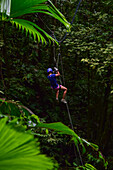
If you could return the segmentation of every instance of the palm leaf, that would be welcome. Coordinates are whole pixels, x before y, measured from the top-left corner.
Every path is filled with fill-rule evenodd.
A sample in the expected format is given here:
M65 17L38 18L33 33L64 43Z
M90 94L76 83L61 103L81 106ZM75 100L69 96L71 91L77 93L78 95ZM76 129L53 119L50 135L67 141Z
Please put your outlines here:
M27 133L19 131L16 131L16 129L13 129L11 126L6 124L7 119L5 118L4 118L0 120L0 170L14 170L14 169L18 170L22 169L23 170L39 170L43 169L44 170L51 169L53 168L53 164L51 160L44 155L40 154L39 148L40 147L36 146L35 140L33 136Z
M43 3L47 1L48 0L23 0L25 1L21 0L17 1L19 0L11 0L11 13L14 14L18 13L18 11L22 11L26 9L28 9L32 7Z
M17 102L10 100L6 101L4 97L4 99L2 98L0 98L0 112L3 114L8 114L17 116L17 117L21 115L21 111L23 110L23 112L24 112L27 117L29 114L34 115L34 114L30 109L18 102Z
M47 44L47 42L43 35L41 34L44 34L47 38L50 43L50 40L54 40L57 44L56 40L55 40L48 34L43 30L35 24L32 22L26 20L20 19L15 19L11 20L11 23L16 25L16 27L23 30L24 31L25 30L27 35L28 32L30 35L33 35L34 40L38 39L39 43L41 41L43 45L44 43Z
M36 126L44 128L51 129L59 133L60 134L64 134L69 135L73 137L74 137L74 142L75 140L77 145L79 142L82 143L82 141L80 137L71 129L67 126L60 122L56 122L58 123L40 123Z
M0 3L0 12L2 13L6 13L6 15L10 15L11 4L11 0L1 0Z
M77 148L79 143L82 147L83 151L83 153L86 151L84 146L83 142L87 144L89 146L90 146L97 151L98 151L99 147L98 149L98 146L92 143L88 142L84 139L80 138L74 131L62 123L60 122L56 122L58 123L40 123L36 126L43 128L51 129L59 133L60 134L64 134L72 136L72 140L74 141L76 146L77 146Z
M64 15L60 13L56 7L54 6L52 2L48 0L49 1L49 5L47 4L41 4L41 3L46 1L42 1L38 0L40 1L34 0L33 1L31 0L27 1L27 0L23 2L23 1L21 0L19 1L15 0L12 0L11 10L10 17L11 18L19 17L26 14L35 13L44 13L53 17L63 23L67 28L68 30L70 26L70 25L68 21L65 19ZM22 3L20 2L21 1L22 1Z
M88 145L86 146L91 146L94 150L98 151L99 149L98 145L92 143L87 141L88 140L86 140L82 138L82 141Z
M70 25L69 23L64 16L64 15L59 12L59 11L53 4L50 0L46 1L48 0L18 0L2 0L0 3L0 10L1 16L0 20L9 21L12 23L14 23L18 26L19 30L21 28L26 31L26 35L29 32L31 36L32 34L35 41L37 36L38 41L47 44L46 39L49 39L49 43L50 41L54 41L57 43L55 40L44 31L35 24L29 21L24 20L20 19L14 19L18 17L20 17L19 18L26 14L37 13L43 13L48 15L58 20L65 25L65 26L68 30L70 29ZM12 3L6 3L10 1ZM44 37L45 35L47 37L45 38ZM48 2L50 3L47 3ZM44 36L43 35L44 33Z

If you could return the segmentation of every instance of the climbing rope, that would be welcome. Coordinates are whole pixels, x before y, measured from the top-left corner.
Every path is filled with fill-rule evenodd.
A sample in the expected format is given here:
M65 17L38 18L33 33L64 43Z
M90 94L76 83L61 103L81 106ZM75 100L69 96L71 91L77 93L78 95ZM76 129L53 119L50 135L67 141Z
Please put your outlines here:
M82 1L83 0L80 0L76 9L75 13L71 22L71 26L73 24L76 14Z
M71 127L74 132L74 128L71 116L69 108L68 103L66 103L66 106L69 119L71 126ZM65 85L64 71L63 68L62 56L60 52L59 54L60 54L61 63L62 73L63 78L62 76L63 80L63 84ZM77 149L79 156L82 166L83 166L83 162L82 158L78 144L76 145L77 147ZM60 49L60 46L59 47ZM75 151L75 148L74 149ZM76 152L75 153L76 155Z
M58 59L56 60L55 55L55 51L54 52L54 61L56 61L56 62L56 67L58 68L59 59L60 57L62 71L63 81L63 82L65 86L64 72L63 67L63 63L61 54L60 49L60 44L59 47ZM73 123L72 120L69 108L68 103L66 103L66 106L69 118L72 130L74 131ZM75 13L71 22L71 26L73 24L76 14L80 5L82 1L83 0L80 0L77 7L75 11ZM83 166L83 162L82 158L78 144L76 145L77 147L77 149L81 163ZM53 32L53 34L56 41L60 43L64 41L66 37L68 32L66 32L66 33L62 39L63 40L58 41L55 36ZM55 45L53 49L56 50L55 49Z
M56 60L55 48L55 44L54 43L53 49L53 53L54 57L53 55L54 59L55 65L58 69L59 61L60 59L61 63L61 73L62 71L61 75L62 74L63 83L65 86L65 80L64 75L63 64L61 52L60 48L60 44L59 46L59 50L58 57ZM66 103L66 106L69 119L71 126L71 128L74 132L74 128L71 116L69 108L68 103ZM83 165L82 157L80 151L78 144L76 145L80 160L82 165ZM62 81L60 77L59 78L60 83L62 86ZM76 151L74 146L75 157L76 156L77 157Z
M66 39L68 32L69 31L66 32L64 36L60 41L58 40L57 39L54 33L45 23L39 15L40 20L43 22L43 23L48 29L52 34L52 38L54 35L55 40L59 43L61 43ZM80 0L78 4L73 17L71 23L70 21L71 25L72 25L74 21L76 15L80 5L82 1L83 0Z
M74 129L72 121L70 112L69 107L67 102L66 104L67 110L70 122L72 130L74 131ZM83 165L83 161L82 158L79 147L78 148L78 144L76 145L79 156L82 166Z
M75 11L74 15L72 19L71 24L72 25L74 21L76 15L80 5L82 1L83 0L80 0ZM60 41L58 40L57 39L55 35L54 36L55 40L59 43L63 42L66 38L68 33L67 31L64 36Z
M57 61L56 60L55 47L55 43L53 41L53 55L54 59L54 63L55 65Z
M60 56L61 66L62 76L64 86L65 84L64 72L63 65L62 56L60 52ZM59 47L60 49L60 46Z
M54 58L54 62L57 68L58 68L59 63L59 59L61 61L61 65L62 73L63 84L65 85L64 72L63 67L63 63L61 54L60 49L60 44L59 47L59 51L57 60L56 61L55 46L55 42L53 45L53 52ZM58 43L62 43L65 39L68 33L67 31L66 33L62 39L63 40L58 41L55 36L53 31L51 31L49 27L45 24L41 18L40 17L41 20L46 26L48 28L52 34L52 37L53 35L55 39ZM70 122L72 130L74 131L73 123L72 120L69 108L68 103L66 103L66 106ZM71 26L73 24L76 14L82 1L83 0L80 0L75 11L73 18L72 17ZM78 144L76 145L77 147L77 149L81 163L83 166L83 162L82 158ZM62 83L61 78L60 80L61 85ZM75 153L76 155L76 150ZM74 149L75 151L75 148Z

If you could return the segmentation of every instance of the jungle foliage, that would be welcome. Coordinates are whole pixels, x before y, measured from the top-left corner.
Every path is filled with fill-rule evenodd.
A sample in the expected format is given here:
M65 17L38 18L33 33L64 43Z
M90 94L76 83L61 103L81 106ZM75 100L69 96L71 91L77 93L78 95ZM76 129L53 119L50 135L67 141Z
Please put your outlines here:
M102 170L106 169L113 170L113 153L112 149L113 137L112 131L113 127L113 78L112 74L113 68L113 29L112 25L113 17L113 5L111 0L98 0L91 1L87 0L82 2L78 11L71 29L66 38L59 46L56 44L43 46L41 42L35 42L33 36L28 37L25 32L22 32L21 29L17 29L8 22L1 22L0 29L1 30L0 37L1 37L0 44L1 51L0 52L0 98L1 96L0 105L0 123L8 130L2 131L2 137L8 141L8 139L4 135L8 136L10 131L15 135L25 135L32 140L26 142L28 142L27 148L23 139L23 146L38 159L39 154L42 162L44 157L46 163L45 169L49 166L50 169L71 169L95 169ZM39 11L35 15L31 12L23 16L12 20L13 16L6 19L12 22L21 21L21 19L32 22L48 33L48 35L54 38L53 32L58 40L61 40L64 36L67 30L61 23L56 21L55 17L53 18L41 13ZM74 128L72 131L66 107L63 103L56 104L55 99L55 93L50 89L46 71L48 67L54 67L55 65L54 58L58 59L58 54L61 53L58 64L62 82L68 89L67 98ZM53 0L52 2L59 11L64 14L67 20L66 20L60 15L63 21L69 24L67 21L71 22L78 3L78 0ZM5 143L14 148L13 135L12 136L12 145L4 140L1 145L0 148L5 147ZM45 154L52 158L52 162L50 158L46 158L43 154ZM35 160L31 159L34 163L34 170L36 165ZM60 92L59 99L60 100L63 92ZM82 164L80 158L81 154L83 165ZM30 142L34 142L32 147ZM9 161L13 162L14 156L13 158ZM22 159L20 154L21 162L23 164ZM20 26L24 28L24 24ZM26 30L28 27L26 23Z

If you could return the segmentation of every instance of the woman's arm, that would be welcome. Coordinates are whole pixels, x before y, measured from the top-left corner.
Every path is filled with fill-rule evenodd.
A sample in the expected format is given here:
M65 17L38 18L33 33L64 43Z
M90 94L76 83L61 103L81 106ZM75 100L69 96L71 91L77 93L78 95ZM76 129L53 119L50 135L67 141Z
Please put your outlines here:
M60 72L58 70L56 75L55 73L56 78L58 76L60 76Z

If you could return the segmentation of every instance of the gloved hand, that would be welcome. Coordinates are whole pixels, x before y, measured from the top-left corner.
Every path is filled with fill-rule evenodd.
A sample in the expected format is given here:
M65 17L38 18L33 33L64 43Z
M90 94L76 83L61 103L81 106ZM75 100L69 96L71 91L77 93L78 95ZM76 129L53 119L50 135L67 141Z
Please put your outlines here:
M54 67L54 69L57 73L58 69L58 68Z

